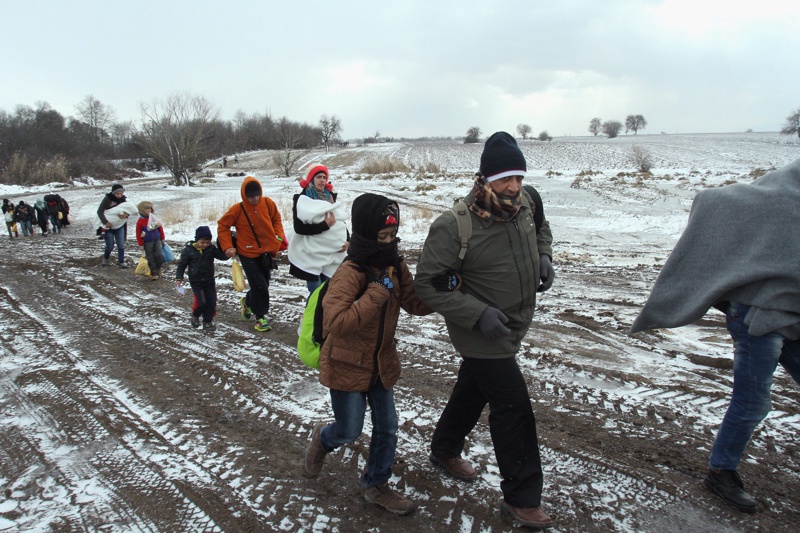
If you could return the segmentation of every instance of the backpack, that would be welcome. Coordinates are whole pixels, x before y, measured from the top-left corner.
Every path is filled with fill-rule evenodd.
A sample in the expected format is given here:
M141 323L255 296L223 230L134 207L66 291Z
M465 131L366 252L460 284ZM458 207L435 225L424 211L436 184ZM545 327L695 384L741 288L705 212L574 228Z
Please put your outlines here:
M463 261L468 249L469 243L472 233L472 221L470 216L468 207L462 198L458 198L451 209L455 216L460 243L460 250L458 256L459 260ZM527 185L522 188L522 193L528 200L529 204L533 206L534 210L534 221L536 229L536 233L539 234L544 220L543 204L540 194L533 186Z

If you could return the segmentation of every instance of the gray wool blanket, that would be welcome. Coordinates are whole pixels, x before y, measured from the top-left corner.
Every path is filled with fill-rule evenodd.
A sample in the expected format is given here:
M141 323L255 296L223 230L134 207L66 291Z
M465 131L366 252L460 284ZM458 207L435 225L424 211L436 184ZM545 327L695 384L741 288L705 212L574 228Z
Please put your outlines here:
M789 165L766 174L750 184L737 184L701 191L693 202L687 226L662 269L642 310L631 327L631 333L649 329L678 327L698 321L715 304L733 301L753 307L745 318L750 334L756 336L777 332L795 340L800 334L800 159Z

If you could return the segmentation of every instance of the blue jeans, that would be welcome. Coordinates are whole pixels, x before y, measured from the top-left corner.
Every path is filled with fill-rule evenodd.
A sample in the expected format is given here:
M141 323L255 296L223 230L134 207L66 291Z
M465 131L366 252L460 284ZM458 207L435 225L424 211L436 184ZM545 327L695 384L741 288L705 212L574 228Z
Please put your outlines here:
M53 215L54 214L50 214L49 217L53 233L60 233L62 225L60 219L59 219L57 214Z
M33 236L32 221L28 220L29 221L22 221L18 222L18 224L21 229L22 230L23 236Z
M104 234L105 240L105 247L104 256L107 260L113 251L115 242L117 247L118 257L118 262L123 264L124 260L126 225L124 225L116 229L106 229Z
M314 292L323 282L330 279L329 277L323 274L320 274L317 280L311 281L307 281L307 287L310 294Z
M779 363L785 368L796 382L800 384L800 340L791 341L776 333L759 336L748 335L748 327L743 321L750 307L731 302L727 312L727 328L734 342L734 381L731 401L713 445L709 465L713 469L736 470L745 448L755 429L771 410L771 389L773 381L773 375Z
M335 422L324 427L320 435L323 446L330 451L338 447L355 441L362 433L367 403L371 409L372 432L366 468L360 479L361 486L365 488L385 484L391 477L397 442L398 421L393 396L393 389L386 390L379 378L368 392L350 392L331 389L330 393Z

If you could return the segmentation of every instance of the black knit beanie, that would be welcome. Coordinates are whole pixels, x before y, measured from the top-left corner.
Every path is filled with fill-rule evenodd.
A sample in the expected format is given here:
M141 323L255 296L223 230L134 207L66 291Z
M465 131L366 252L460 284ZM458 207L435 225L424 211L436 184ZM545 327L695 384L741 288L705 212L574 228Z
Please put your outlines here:
M249 181L245 187L245 197L261 196L261 188L258 182L254 181Z
M195 241L205 238L210 240L212 238L212 234L209 226L201 226L196 229L195 236Z
M111 192L112 194L118 191L123 192L124 192L124 188L122 185L118 184L113 184L111 190Z
M480 172L488 182L510 176L525 176L527 169L525 157L512 136L505 132L496 132L486 140L480 163Z
M370 193L365 193L356 198L352 204L351 221L353 232L368 240L377 240L377 235L380 230L390 226L399 226L399 207L397 203L381 195Z

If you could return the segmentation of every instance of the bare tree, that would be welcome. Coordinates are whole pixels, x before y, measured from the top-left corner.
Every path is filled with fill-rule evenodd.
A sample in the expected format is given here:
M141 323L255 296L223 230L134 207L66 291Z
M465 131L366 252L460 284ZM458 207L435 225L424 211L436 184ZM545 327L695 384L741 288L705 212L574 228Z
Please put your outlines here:
M90 128L92 144L96 147L100 145L104 139L108 137L110 127L112 126L116 118L114 110L110 107L103 104L92 95L87 95L80 103L75 106L78 115Z
M467 131L466 136L463 143L478 143L480 139L481 132L479 127L470 127Z
M601 131L601 119L597 117L592 119L591 119L588 130L591 133L596 137Z
M517 131L524 141L525 141L530 134L532 130L531 126L527 124L519 124L517 127Z
M625 122L625 132L632 131L637 134L638 130L646 128L647 122L641 114L635 115L628 115Z
M782 134L789 135L797 134L800 139L800 108L799 108L786 118L786 122L784 126L781 131Z
M141 129L139 133L139 140L149 154L166 165L173 176L176 185L190 185L191 172L195 169L199 169L201 163L208 154L211 131L218 115L217 111L205 97L182 93L174 93L162 101L156 99L150 104L141 104Z
M292 169L299 159L300 159L310 152L314 144L312 139L313 131L310 127L291 121L284 116L276 124L277 143L279 144L279 152L273 156L273 162L283 171L285 176L289 177Z
M334 115L330 117L323 113L319 121L319 126L321 130L322 141L325 145L326 153L328 153L329 143L338 138L342 130L340 120Z
M543 130L538 136L538 140L541 141L552 141L552 138L546 130Z
M619 133L622 128L622 123L613 120L611 121L607 121L602 124L602 132L609 138L615 138Z
M653 165L653 159L649 151L639 146L633 146L631 149L631 160L639 172L646 173L650 171Z

